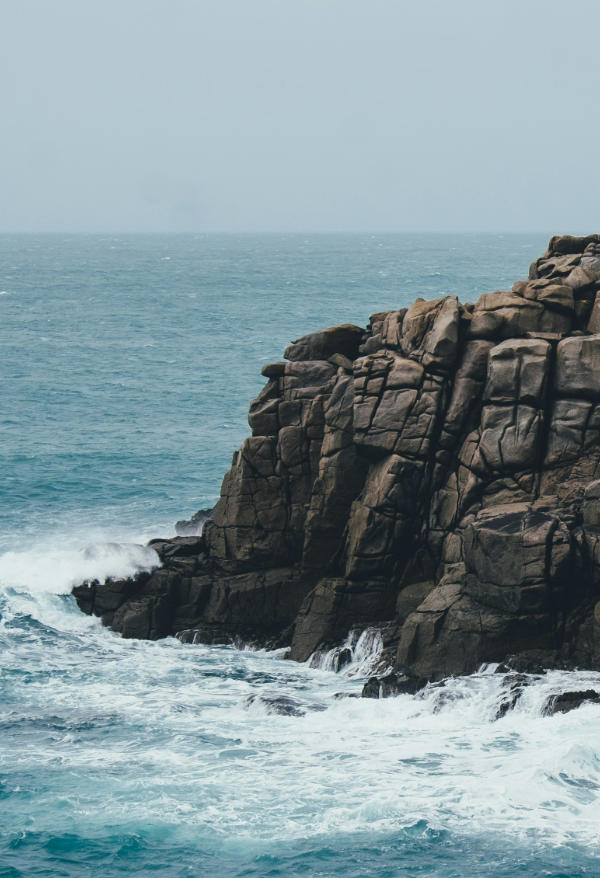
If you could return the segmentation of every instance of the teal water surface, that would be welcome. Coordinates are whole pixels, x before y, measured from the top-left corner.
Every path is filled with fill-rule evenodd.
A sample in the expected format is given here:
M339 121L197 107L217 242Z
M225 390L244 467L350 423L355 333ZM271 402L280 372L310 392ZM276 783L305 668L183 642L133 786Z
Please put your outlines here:
M563 716L542 717L543 701L566 686L600 686L599 675L552 673L531 686L515 711L494 720L506 683L492 672L450 682L442 700L439 690L377 702L335 696L359 694L364 667L352 666L344 676L285 661L281 654L158 642L125 641L78 611L68 591L84 577L128 574L152 562L142 544L152 535L173 533L173 522L215 502L232 453L247 433L247 405L263 384L261 365L279 358L290 339L341 321L365 325L371 313L450 293L467 301L526 276L529 262L545 249L546 236L354 235L187 236L0 236L0 322L2 501L0 505L0 876L299 876L570 876L599 874L600 709L593 704ZM276 712L281 694L296 706L293 716Z

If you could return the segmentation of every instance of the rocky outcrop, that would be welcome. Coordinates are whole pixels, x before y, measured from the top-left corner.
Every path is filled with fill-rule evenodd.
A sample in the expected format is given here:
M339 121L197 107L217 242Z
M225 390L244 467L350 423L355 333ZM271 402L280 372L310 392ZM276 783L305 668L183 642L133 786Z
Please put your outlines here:
M126 636L155 638L174 633L189 641L219 642L236 637L290 647L290 657L303 662L316 650L342 644L349 630L380 624L385 632L385 654L397 681L431 680L474 671L479 665L537 651L551 664L600 668L600 234L582 238L556 237L513 290L485 294L474 304L461 304L455 296L414 303L410 308L372 315L366 330L347 324L302 337L285 350L286 360L263 367L267 383L249 410L250 436L235 454L218 502L201 534L154 542L163 566L136 579L81 585L74 590L80 606Z

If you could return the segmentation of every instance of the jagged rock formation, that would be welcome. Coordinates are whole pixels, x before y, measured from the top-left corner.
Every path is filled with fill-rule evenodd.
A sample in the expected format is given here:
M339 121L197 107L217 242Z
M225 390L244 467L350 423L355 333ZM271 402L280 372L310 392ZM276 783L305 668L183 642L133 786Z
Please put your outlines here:
M285 350L286 361L264 367L267 384L249 409L250 436L235 454L217 505L201 535L154 542L164 566L132 580L80 586L74 590L80 606L126 636L155 637L181 632L183 639L214 642L236 636L265 643L288 643L292 659L305 660L314 650L342 642L349 629L384 623L387 657L397 670L430 680L473 671L482 661L497 661L528 650L542 650L548 664L568 662L600 668L600 463L600 234L582 238L554 237L544 255L531 266L528 280L516 283L511 291L485 294L473 306L450 296L434 301L417 300L410 308L373 315L366 331L346 324L304 337Z

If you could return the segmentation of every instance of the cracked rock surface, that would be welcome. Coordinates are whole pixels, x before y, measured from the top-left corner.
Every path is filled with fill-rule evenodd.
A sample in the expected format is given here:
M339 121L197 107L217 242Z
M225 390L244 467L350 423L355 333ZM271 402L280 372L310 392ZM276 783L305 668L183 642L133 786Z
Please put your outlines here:
M461 304L455 295L372 316L366 329L347 324L302 337L286 348L285 360L263 367L267 383L249 409L251 435L234 455L217 504L200 534L153 542L163 566L133 579L84 584L73 589L80 607L127 637L159 638L173 633L191 642L225 642L238 638L268 645L290 645L290 658L305 661L314 651L342 643L349 630L379 624L385 633L385 652L396 672L427 681L474 671L481 665L537 649L549 666L600 668L600 234L582 238L554 237L542 257L532 264L528 279L515 283L512 290L485 294L474 304Z

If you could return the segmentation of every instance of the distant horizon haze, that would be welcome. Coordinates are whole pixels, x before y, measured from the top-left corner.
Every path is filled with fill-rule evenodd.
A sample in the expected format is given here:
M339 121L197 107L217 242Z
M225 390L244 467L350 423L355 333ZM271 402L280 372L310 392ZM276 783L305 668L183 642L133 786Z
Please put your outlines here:
M238 230L218 229L195 230L187 229L165 231L157 230L144 231L129 229L108 228L90 231L72 230L24 230L0 231L1 236L30 237L63 236L70 237L101 237L105 236L126 237L178 237L239 236L258 237L283 236L281 237L322 236L358 237L411 236L419 237L428 236L480 236L484 237L527 236L566 236L583 237L592 234L600 234L600 229L562 230L531 229L527 230L499 229L480 230L466 229L357 229L350 230L330 229L295 229L290 230L262 229L242 229Z
M556 0L509 0L493 5L471 0L424 0L419 4L388 0L178 0L89 0L24 0L3 4L0 104L0 233L374 233L588 233L600 229L600 175L597 171L600 118L596 111L600 82L600 5L594 0L573 0L568 9Z

